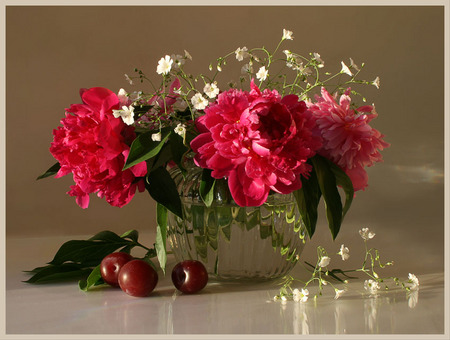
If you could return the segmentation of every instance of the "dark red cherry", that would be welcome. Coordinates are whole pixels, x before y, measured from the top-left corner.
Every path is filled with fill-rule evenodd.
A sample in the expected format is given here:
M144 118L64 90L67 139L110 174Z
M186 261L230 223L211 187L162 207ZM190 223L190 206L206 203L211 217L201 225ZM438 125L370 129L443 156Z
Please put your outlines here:
M120 271L118 279L119 285L122 290L129 295L137 297L144 297L149 295L153 291L156 286L158 281L158 277L157 273L153 267L147 262L139 259L135 259L125 264Z
M179 263L173 268L172 273L172 281L175 287L182 292L188 294L195 293L203 289L206 285L208 281L208 274L205 267L201 262L194 260L186 260Z
M134 258L129 254L121 252L116 252L108 255L103 258L100 265L100 269L101 275L104 281L110 285L115 286L119 286L118 281L118 277L120 269L128 262Z

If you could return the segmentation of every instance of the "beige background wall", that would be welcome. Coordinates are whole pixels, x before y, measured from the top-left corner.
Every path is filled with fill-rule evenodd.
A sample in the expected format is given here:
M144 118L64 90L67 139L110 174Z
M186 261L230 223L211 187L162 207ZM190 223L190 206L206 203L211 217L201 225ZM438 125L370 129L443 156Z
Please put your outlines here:
M115 91L122 87L129 91L143 88L129 86L123 77L125 73L132 74L135 67L143 69L150 78L157 79L156 69L157 61L166 54L190 52L195 60L188 66L193 73L206 72L211 61L241 46L274 48L285 28L293 31L295 39L283 46L297 52L319 52L332 71L340 71L340 60L366 63L364 77L369 81L380 75L381 81L380 91L371 86L366 92L369 103L375 102L379 116L372 125L383 132L392 146L384 152L384 162L369 169L369 189L358 194L335 243L331 239L326 225L321 222L316 234L305 250L305 254L314 254L317 244L325 245L333 253L343 243L349 244L355 255L361 244L357 231L362 227L370 227L378 234L371 245L380 248L387 259L394 257L403 275L416 266L425 272L443 268L444 196L443 182L444 160L444 34L443 7L300 7L6 7L6 14L6 124L7 176L6 199L6 231L8 237L22 236L91 234L104 229L120 232L133 228L143 231L155 228L154 205L147 193L138 194L129 205L121 209L109 206L106 202L93 196L89 209L83 210L76 205L74 199L65 194L72 182L71 178L34 180L55 161L48 151L52 138L52 129L57 127L66 107L79 101L78 89L84 87L103 86ZM427 263L422 260L422 253L429 254Z

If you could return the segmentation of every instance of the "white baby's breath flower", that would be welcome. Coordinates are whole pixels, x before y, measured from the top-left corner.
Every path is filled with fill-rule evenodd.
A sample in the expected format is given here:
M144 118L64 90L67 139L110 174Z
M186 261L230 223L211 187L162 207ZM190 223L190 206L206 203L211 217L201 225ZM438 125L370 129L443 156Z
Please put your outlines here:
M222 67L219 65L217 65L217 69L220 73L222 71Z
M263 81L267 79L268 75L268 70L266 70L265 66L262 66L259 70L257 74L256 75L257 79L261 81Z
M380 79L378 75L372 82L371 84L374 85L378 90L380 86Z
M124 74L126 81L131 85L133 85L134 84L132 79L127 75L129 74Z
M350 70L346 64L342 61L341 62L341 67L342 65L341 73L344 73L350 76L353 76L352 72Z
M249 55L247 47L244 46L243 48L239 48L235 50L236 59L239 61L242 61L243 59L248 57Z
M157 132L159 133L155 133L151 135L152 142L153 141L159 141L157 142L161 141L161 132Z
M173 63L173 59L170 56L166 55L165 57L160 59L158 63L157 69L157 73L159 74L163 74L164 75L170 72Z
M121 110L113 110L113 115L116 119L117 118L121 117L124 123L128 125L130 125L134 123L134 108L131 104L129 107L123 105Z
M208 104L208 101L203 97L201 93L196 93L191 99L191 103L193 104L194 108L198 110L202 110L206 108Z
M212 99L216 97L219 93L219 89L216 84L217 83L211 83L213 84L207 83L204 87L203 91L208 97Z
M302 287L301 291L297 288L293 290L293 300L296 302L306 302L308 299L309 292L307 289L303 289Z
M185 58L191 60L192 62L192 57L188 51L184 50Z
M120 103L124 105L128 102L128 95L126 91L122 88L121 88L118 93L117 95Z
M373 238L376 234L369 230L369 228L362 228L359 232L360 236L365 240L368 240Z
M327 256L322 256L324 257L321 257L319 264L319 266L323 268L328 266L331 260L331 258Z
M345 292L345 290L343 290L335 289L335 295L334 299L337 299L342 296Z
M324 62L321 58L320 54L316 52L314 52L313 55L313 59L317 61L319 63L318 66L320 68L324 67Z
M293 32L285 29L283 29L283 35L282 40L293 40Z
M365 290L366 290L372 295L376 295L380 287L378 282L371 279L367 280L365 280L364 285Z
M186 132L186 128L184 124L180 123L179 123L174 130L175 133L183 137L184 137Z
M352 58L348 58L350 59L350 67L356 70L356 71L360 71L360 69L354 62Z
M409 273L408 276L408 281L410 290L418 290L419 288L419 281L417 277L413 274Z
M179 66L183 65L185 63L185 59L182 57L184 56L172 54L171 57L171 58L173 61L174 62L174 66L179 68Z
M241 73L244 74L251 73L253 72L253 68L251 63L249 63L244 65L243 65L241 69Z
M344 246L344 244L342 244L340 248L340 252L339 250L338 254L341 255L342 260L344 261L348 260L348 259L350 256L349 252L349 248Z

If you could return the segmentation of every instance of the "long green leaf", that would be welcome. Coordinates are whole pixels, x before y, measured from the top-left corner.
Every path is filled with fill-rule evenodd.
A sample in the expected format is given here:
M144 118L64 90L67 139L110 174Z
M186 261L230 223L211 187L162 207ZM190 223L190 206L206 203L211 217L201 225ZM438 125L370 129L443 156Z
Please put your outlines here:
M343 217L345 216L349 209L352 203L354 195L354 190L353 185L351 180L348 176L343 170L333 163L331 161L327 160L329 163L332 171L335 176L336 180L336 185L341 186L344 191L345 195L345 202L343 210Z
M80 280L79 282L79 286L80 290L84 291L88 291L91 287L99 285L104 283L104 282L101 275L100 269L100 265L99 265L93 269L89 275L86 280Z
M330 231L334 240L339 232L342 221L342 205L341 198L338 191L335 177L333 172L331 169L329 163L322 157L317 155L311 158L317 177L319 186L323 196L326 208L326 214Z
M59 265L49 265L42 267L36 268L32 271L34 274L31 278L23 282L30 283L42 283L62 281L71 280L79 280L79 279L87 276L91 270L90 268L86 268L80 265L73 263L66 263Z
M185 170L186 171L182 163L183 158L188 149L183 142L183 138L180 135L176 134L172 134L169 141L171 151L173 158L173 160L184 174Z
M199 189L200 196L207 207L210 207L213 201L214 197L214 192L215 180L211 175L211 170L207 169L203 169L202 173L202 177Z
M160 132L162 136L161 141L153 141L151 137L153 133L157 133L159 131L149 131L145 133L139 135L132 143L129 154L125 163L123 170L125 170L143 161L145 161L157 155L160 151L164 144L167 140L172 132L172 129L164 129Z
M38 177L37 176L37 180L52 176L56 174L60 169L60 166L59 161L52 166L44 173Z
M296 190L293 194L296 199L298 207L308 234L311 239L315 231L318 217L318 206L321 197L321 193L314 167L310 174L309 178L302 177L302 189Z
M159 167L148 174L147 180L145 181L145 185L147 190L153 199L157 202L161 204L176 215L182 218L182 206L179 194L176 186L171 176L167 170L163 167Z
M166 244L167 226L167 208L157 202L157 231L156 235L155 248L160 266L165 275L165 268L167 260Z
M104 231L87 240L71 240L64 243L58 250L53 259L49 264L58 265L68 262L80 263L86 266L97 266L105 256L113 252L119 248L132 244L133 242L122 238L112 232Z

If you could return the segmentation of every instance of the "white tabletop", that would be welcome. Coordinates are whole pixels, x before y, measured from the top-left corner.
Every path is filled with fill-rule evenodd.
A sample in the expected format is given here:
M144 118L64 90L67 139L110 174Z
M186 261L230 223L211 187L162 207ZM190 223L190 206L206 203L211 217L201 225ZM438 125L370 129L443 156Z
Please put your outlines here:
M444 273L416 273L420 280L420 291L408 297L404 290L395 287L372 298L364 291L362 278L350 281L347 292L338 300L334 300L334 290L325 288L324 295L315 300L310 299L305 303L290 301L284 304L272 301L273 296L278 293L278 288L274 283L252 284L221 284L210 282L204 290L194 295L183 295L177 292L170 280L170 275L162 276L154 292L148 298L137 298L126 295L119 289L105 287L86 292L80 291L76 282L67 283L34 285L21 282L29 277L21 271L32 269L50 261L56 250L68 238L56 237L52 238L11 238L7 240L6 297L6 334L76 334L80 335L107 334L239 334L243 335L260 334L411 334L443 334L445 305L444 294ZM293 271L302 274L303 266L297 266ZM174 265L174 259L169 257L168 269Z

